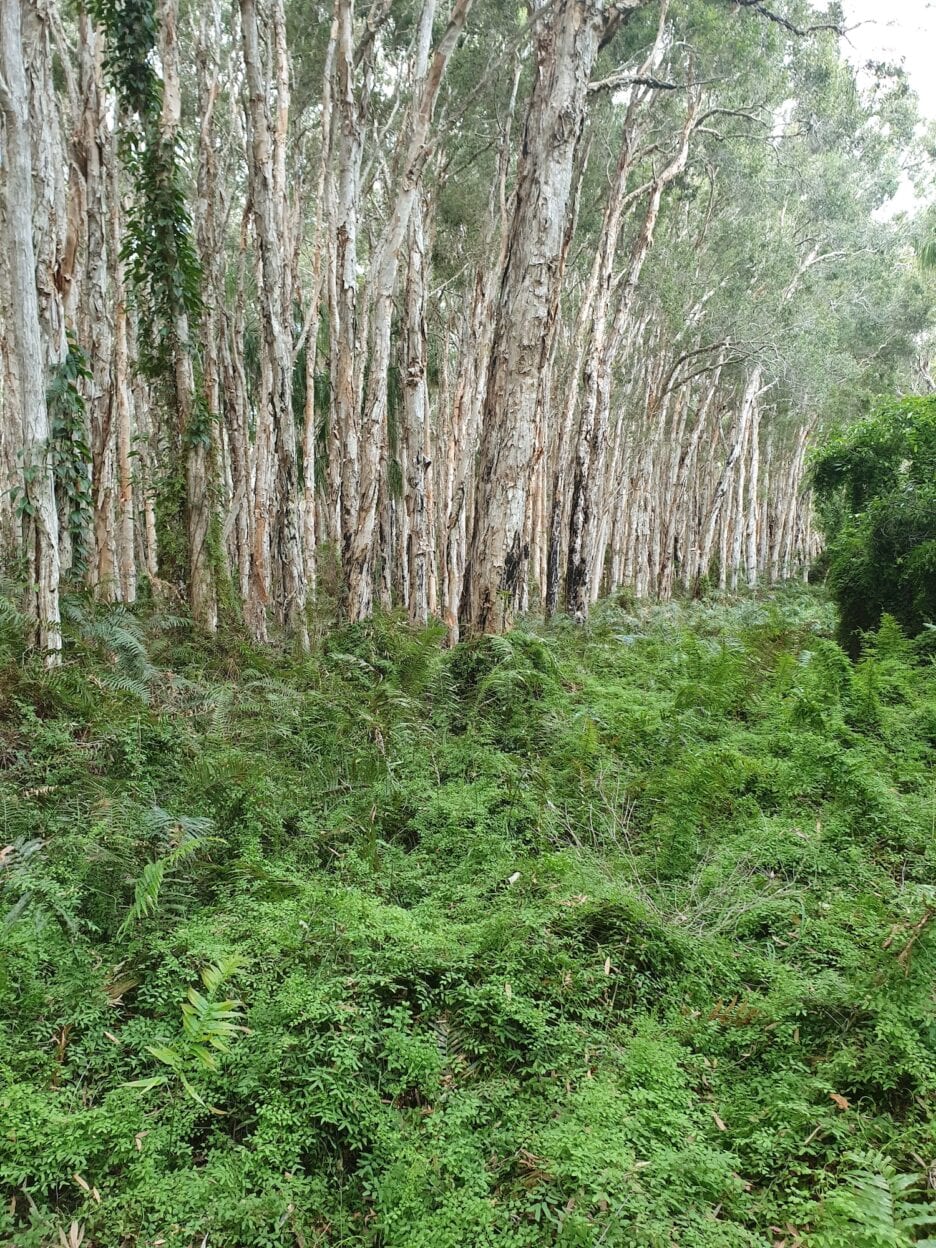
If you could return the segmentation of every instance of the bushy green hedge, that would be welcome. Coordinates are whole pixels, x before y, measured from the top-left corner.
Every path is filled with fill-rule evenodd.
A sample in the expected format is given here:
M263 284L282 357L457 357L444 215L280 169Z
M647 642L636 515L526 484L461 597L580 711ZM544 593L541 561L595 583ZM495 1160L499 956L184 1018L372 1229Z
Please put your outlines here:
M892 615L913 636L936 622L936 397L890 400L872 416L830 440L815 459L812 476L827 540L828 585L840 611L842 642L854 656L860 649L861 633L878 627L884 613Z

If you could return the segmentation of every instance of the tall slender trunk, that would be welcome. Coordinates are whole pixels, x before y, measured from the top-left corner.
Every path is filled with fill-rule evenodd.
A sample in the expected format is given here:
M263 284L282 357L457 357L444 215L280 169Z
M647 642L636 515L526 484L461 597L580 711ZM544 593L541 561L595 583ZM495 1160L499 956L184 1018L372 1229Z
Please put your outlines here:
M227 470L230 475L230 495L222 535L233 566L245 615L250 626L252 535L252 490L250 450L248 436L248 397L241 345L246 338L246 282L247 238L246 219L243 218L234 273L235 289L219 346L219 363L222 379L222 406L227 454ZM262 603L254 617L265 616Z
M362 414L359 459L358 493L353 524L343 535L346 615L353 620L365 617L371 609L373 591L370 563L377 512L381 455L386 436L387 404L387 377L390 361L392 306L402 248L417 199L423 171L430 152L430 128L443 77L471 5L471 0L455 0L448 24L429 63L429 52L436 0L425 0L420 21L414 69L415 93L403 135L406 141L401 151L399 183L386 226L379 240L373 264L374 279L368 290L368 306L373 308L367 358L368 374Z
M464 625L474 633L499 632L508 626L520 600L529 552L523 540L535 450L540 377L547 363L558 296L558 274L564 247L576 152L583 126L588 82L607 19L603 5L576 0L562 0L537 26L535 79L527 113L505 264L501 277L482 423L473 528L461 610Z
M760 408L755 404L750 435L750 448L748 470L748 504L745 531L745 577L749 587L755 587L758 579L758 553L760 466Z
M15 503L18 489L23 439L18 357L15 344L9 334L2 342L0 353L0 549L4 555L12 555L19 550L20 528ZM12 247L0 247L0 322L5 326L12 326L15 314L11 283L10 266ZM5 208L5 194L0 193L0 236L11 241L13 236L7 222ZM5 176L0 168L0 184Z
M450 646L459 640L460 630L458 612L463 592L471 518L474 450L476 446L487 371L486 366L491 344L491 318L493 299L489 274L480 267L476 275L473 296L465 314L458 342L459 367L449 407L449 421L446 431L446 454L442 511L443 533L441 553L442 573L442 613Z
M595 543L595 532L600 522L600 492L603 481L603 465L607 444L610 410L611 370L632 313L633 301L642 269L652 244L665 188L685 169L699 101L691 102L676 153L659 174L652 179L642 225L633 243L623 281L610 343L606 331L612 288L613 262L618 243L625 201L626 183L631 161L628 151L621 152L615 189L606 213L606 258L594 314L591 344L583 373L583 406L576 449L573 479L567 581L568 610L579 623L587 618L591 595L591 577L595 574L590 559Z
M43 359L33 239L33 172L29 128L29 97L23 50L23 0L4 0L0 8L0 108L3 112L6 134L3 180L8 234L14 344L17 357L20 399L23 413L23 520L28 572L28 607L35 624L35 640L50 666L59 663L61 647L58 526L49 443L49 423L46 396L47 379Z
M277 575L277 612L280 623L307 648L308 634L305 618L306 587L300 524L296 430L292 407L292 345L287 316L291 297L288 267L284 264L285 196L284 176L285 112L288 105L288 73L282 32L285 21L280 0L274 0L271 36L275 36L278 110L274 137L267 109L267 91L260 59L260 38L255 0L239 0L250 126L249 163L251 204L255 234L258 240L262 274L261 313L264 346L270 381L266 396L276 461L275 498L258 499L258 506L273 509L275 519L271 536Z
M518 62L514 75L507 113L500 140L496 177L491 186L485 223L481 261L476 269L471 295L463 316L457 354L458 367L450 401L440 408L448 418L445 433L447 447L438 531L442 534L440 552L442 611L449 646L457 643L460 633L459 613L465 585L469 537L473 529L475 497L474 480L476 451L487 384L494 329L494 313L499 275L503 272L509 243L507 177L510 158L510 146L521 68ZM497 246L495 265L487 264L486 256Z
M426 323L426 233L425 206L421 196L412 215L409 234L408 261L404 295L403 334L403 437L405 502L408 521L406 550L407 556L409 616L415 622L424 625L429 618L431 567L434 557L434 514L433 485L435 452L432 447L427 373L428 363L428 339Z
M751 419L746 428L746 442L737 460L735 486L733 494L733 507L731 517L732 534L731 541L729 577L728 584L733 593L738 587L746 513L745 507L747 482L747 445L752 435L756 402L752 407Z
M305 400L303 416L302 456L303 464L302 527L302 542L308 588L314 592L316 580L316 550L320 538L316 523L316 460L318 425L315 386L320 317L327 263L323 257L325 234L324 225L327 218L326 188L329 182L329 167L332 155L334 62L338 29L336 16L332 21L324 67L320 124L321 146L315 196L316 217L312 250L312 261L305 326Z
M189 604L195 624L210 633L217 629L217 597L210 539L213 514L211 487L213 453L212 446L211 413L203 411L204 399L199 402L193 360L195 348L187 312L179 305L174 312L172 328L175 413L185 456L185 500ZM163 106L160 126L164 141L175 144L181 119L181 92L178 43L178 0L159 0L158 10L160 59L163 71Z
M364 118L364 107L355 88L355 53L353 37L353 0L337 0L337 38L335 64L335 104L337 167L333 196L333 269L330 291L331 374L330 457L340 475L339 502L341 557L346 583L351 560L361 487L360 366L363 350L359 341L357 247ZM366 586L362 572L356 594L360 600ZM365 80L371 75L368 59L361 67ZM350 597L350 589L345 583L345 596ZM370 605L359 600L359 608Z
M118 287L115 314L114 401L116 416L118 498L117 496L117 532L116 536L118 579L121 600L132 604L136 598L136 575L134 521L134 492L131 462L132 448L132 421L128 381L129 363L126 305L124 291Z
M97 597L109 601L121 595L116 571L114 418L116 394L116 345L114 339L113 282L119 259L121 225L119 192L112 139L108 132L103 85L103 51L99 34L87 13L79 18L79 82L82 110L75 143L75 162L83 171L85 281L81 294L81 341L87 353L91 377L87 406L91 448L92 538L88 578Z
M726 495L734 479L734 468L747 440L747 430L753 416L754 405L761 388L761 368L757 365L750 375L742 398L732 444L710 502L707 520L700 545L696 574L697 582L705 575L708 569L716 532L721 518L725 532L723 510ZM722 566L720 575L726 570Z

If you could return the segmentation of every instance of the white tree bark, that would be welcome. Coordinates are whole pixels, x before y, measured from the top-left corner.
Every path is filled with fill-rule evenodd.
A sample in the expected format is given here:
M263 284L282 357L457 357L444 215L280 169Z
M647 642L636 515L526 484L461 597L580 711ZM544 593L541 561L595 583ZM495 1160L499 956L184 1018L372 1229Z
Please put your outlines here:
M276 475L275 494L257 498L254 508L273 512L272 546L277 574L277 613L281 624L307 648L308 632L305 617L306 588L300 524L296 430L292 407L293 352L287 317L291 294L290 274L284 261L285 141L286 113L288 106L288 71L283 34L284 22L281 0L273 0L272 34L276 34L278 108L274 133L268 116L267 91L261 64L259 27L255 0L240 0L241 25L250 122L249 166L252 215L260 253L262 284L260 301L264 344L270 385L264 396L269 405L270 436L275 440Z
M594 311L591 344L583 373L583 403L573 474L567 582L568 610L579 623L586 620L591 599L591 577L596 573L593 563L596 532L600 522L600 496L610 417L611 371L632 314L633 300L643 266L651 248L665 188L686 168L690 142L698 110L697 101L690 106L677 150L665 167L651 181L642 225L632 245L609 343L606 330L612 292L613 259L617 250L626 198L625 193L631 158L628 152L622 152L614 191L609 202L604 229L606 254Z
M558 272L565 242L575 156L583 123L588 82L607 18L603 5L577 0L562 0L537 24L535 80L527 114L505 264L500 284L482 423L474 516L461 612L464 624L473 632L499 632L508 626L522 594L528 553L524 532L536 441L536 405L540 390L540 376L547 364L558 292Z
M471 0L455 0L449 21L429 64L429 51L436 0L425 0L416 47L413 103L403 133L407 140L401 151L400 180L385 229L375 250L373 288L368 288L368 306L373 308L368 354L368 378L363 410L359 448L358 495L353 527L343 534L346 615L353 620L369 615L374 593L370 565L377 511L381 456L386 434L387 402L387 377L390 361L392 306L401 254L429 151L430 128L443 77L471 5Z
M22 43L23 0L4 0L0 8L0 106L4 122L4 184L13 320L13 338L17 357L20 404L22 409L24 534L29 579L28 605L36 627L35 641L51 666L58 663L62 644L59 603L59 564L58 523L49 450L49 424L46 397L47 380L43 358L33 236L33 174L29 127L29 97Z
M697 566L697 579L703 577L708 569L716 531L721 518L725 532L723 509L726 495L734 480L734 469L747 440L748 428L753 416L754 405L761 388L762 369L757 365L749 376L742 399L731 446L720 477L709 504L708 515L700 547ZM725 573L725 561L723 557L720 575Z
M435 607L432 589L435 550L434 513L434 452L431 435L428 381L428 339L426 323L426 247L425 210L421 199L413 210L409 234L409 255L404 294L403 335L403 439L405 503L408 523L406 538L407 600L410 619L417 624L425 624Z
M760 407L755 403L749 440L749 460L747 476L748 501L745 531L745 578L749 587L755 587L758 579L758 548L760 468Z
M175 411L180 439L185 450L186 523L188 552L188 588L190 609L196 624L207 632L215 632L218 620L217 597L211 551L212 504L210 486L212 451L210 436L193 436L198 410L198 399L193 361L193 341L187 312L180 305L175 312L173 327L173 376ZM178 36L178 0L159 0L158 7L160 57L163 73L163 97L161 131L165 141L175 144L181 120L181 91Z

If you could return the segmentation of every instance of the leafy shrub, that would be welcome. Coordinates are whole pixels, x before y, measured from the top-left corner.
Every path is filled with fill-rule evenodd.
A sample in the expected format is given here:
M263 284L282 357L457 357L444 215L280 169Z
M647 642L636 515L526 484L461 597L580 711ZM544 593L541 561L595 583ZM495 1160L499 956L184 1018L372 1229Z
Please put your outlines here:
M830 440L815 459L811 473L828 544L828 584L841 612L840 639L854 656L859 651L861 632L876 629L887 612L914 636L936 620L936 397L897 399L885 404L872 416Z

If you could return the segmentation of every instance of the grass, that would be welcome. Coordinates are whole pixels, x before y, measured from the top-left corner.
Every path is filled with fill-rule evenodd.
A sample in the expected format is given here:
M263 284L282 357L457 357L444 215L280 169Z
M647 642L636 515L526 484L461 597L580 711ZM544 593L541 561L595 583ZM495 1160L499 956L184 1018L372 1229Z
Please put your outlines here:
M563 623L442 651L438 630L417 633L390 617L330 634L311 658L254 649L232 634L206 643L181 620L70 603L65 667L47 674L23 651L21 620L8 604L0 618L0 1187L0 1240L16 1245L273 1245L425 1248L882 1246L927 1243L936 1059L934 999L936 673L931 660L887 619L855 667L835 644L833 612L818 592L791 588L768 598L632 609L606 604L584 632Z

